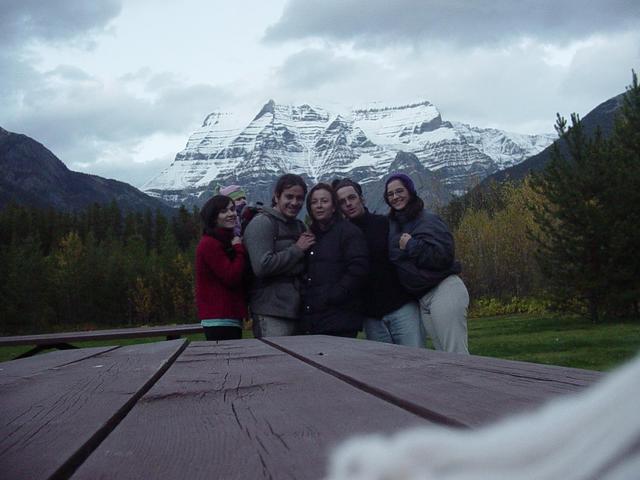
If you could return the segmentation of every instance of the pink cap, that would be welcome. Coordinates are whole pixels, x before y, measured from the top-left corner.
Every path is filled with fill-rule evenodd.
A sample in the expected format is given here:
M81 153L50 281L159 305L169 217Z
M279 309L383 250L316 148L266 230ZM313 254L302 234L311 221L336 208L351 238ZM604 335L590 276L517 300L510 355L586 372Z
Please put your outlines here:
M224 187L220 187L219 192L222 195L228 196L234 200L236 200L243 197L246 198L246 194L241 186L235 185L232 185Z

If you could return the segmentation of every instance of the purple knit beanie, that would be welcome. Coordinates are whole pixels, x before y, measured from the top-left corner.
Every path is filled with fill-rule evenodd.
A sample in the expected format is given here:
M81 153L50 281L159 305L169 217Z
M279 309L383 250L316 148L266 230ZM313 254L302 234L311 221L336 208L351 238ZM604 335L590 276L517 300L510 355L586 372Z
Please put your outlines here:
M399 180L405 187L409 192L412 197L417 197L417 192L415 186L411 178L407 175L403 173L393 173L386 181L385 185L384 194L384 199L387 204L390 205L386 194L389 183L395 180Z

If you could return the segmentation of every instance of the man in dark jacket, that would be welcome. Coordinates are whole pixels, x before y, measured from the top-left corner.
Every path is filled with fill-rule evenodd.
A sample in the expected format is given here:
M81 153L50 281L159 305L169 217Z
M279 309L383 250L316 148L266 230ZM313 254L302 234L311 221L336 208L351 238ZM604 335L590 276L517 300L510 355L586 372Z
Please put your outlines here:
M345 179L335 183L340 208L344 216L363 231L369 248L370 272L365 290L366 295L364 328L368 339L378 341L417 347L425 347L425 339L420 320L418 305L414 299L402 286L398 279L395 267L389 260L388 247L389 224L387 217L370 213L366 208L360 184L349 179Z

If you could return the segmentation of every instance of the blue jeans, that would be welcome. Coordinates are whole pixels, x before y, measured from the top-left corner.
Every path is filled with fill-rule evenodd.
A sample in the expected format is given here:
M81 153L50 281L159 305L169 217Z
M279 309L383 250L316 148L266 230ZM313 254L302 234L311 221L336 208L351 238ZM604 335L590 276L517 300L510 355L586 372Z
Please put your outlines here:
M415 347L425 347L425 341L424 332L421 325L419 308L417 302L409 302L398 309L384 316L380 319L376 318L365 318L364 327L367 339L382 342Z

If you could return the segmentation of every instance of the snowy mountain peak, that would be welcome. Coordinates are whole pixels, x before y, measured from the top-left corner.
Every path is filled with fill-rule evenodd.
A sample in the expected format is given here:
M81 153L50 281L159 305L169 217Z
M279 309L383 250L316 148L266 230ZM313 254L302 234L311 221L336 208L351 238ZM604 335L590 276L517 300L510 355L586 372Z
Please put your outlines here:
M213 112L208 115L205 119L201 127L211 127L219 123L221 119L224 121L224 117L227 116L231 115L230 113L218 112Z
M484 177L498 170L518 163L542 150L555 138L551 135L524 135L474 127L462 123L443 121L439 110L429 101L392 105L374 103L345 112L337 112L309 104L294 105L278 104L271 98L252 120L231 113L215 112L207 115L201 127L191 135L184 150L178 153L173 164L143 186L143 190L172 204L198 202L212 194L218 185L232 183L243 185L254 199L268 200L273 180L282 173L291 172L301 174L312 183L331 180L338 176L349 176L364 183L376 182L387 174L398 152L406 152L414 155L426 171L432 172L450 194L459 194Z
M412 103L408 104L400 105L387 104L382 102L372 102L368 104L361 106L353 108L353 112L357 114L368 112L374 113L377 112L385 112L401 110L406 110L413 109L421 107L431 107L435 108L431 102L425 100L416 103Z
M275 111L275 103L273 99L270 99L262 108L261 110L256 116L253 120L254 121L258 120L260 118L264 115L267 114L271 114L273 115Z

